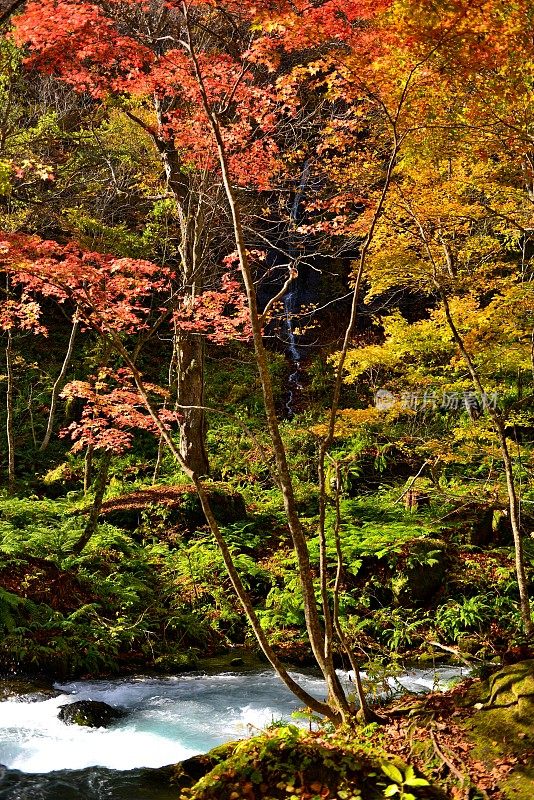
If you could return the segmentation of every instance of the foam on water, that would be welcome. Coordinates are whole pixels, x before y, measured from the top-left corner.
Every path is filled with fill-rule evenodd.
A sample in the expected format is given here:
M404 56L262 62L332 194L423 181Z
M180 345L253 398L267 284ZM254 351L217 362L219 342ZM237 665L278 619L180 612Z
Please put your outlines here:
M0 764L28 773L40 773L97 766L126 770L142 767L159 767L180 761L232 739L248 736L277 719L286 718L300 705L271 670L244 674L192 675L161 679L142 678L110 681L81 681L55 686L62 692L61 696L28 702L21 698L0 702ZM59 707L67 703L86 699L96 700L129 710L128 716L110 729L93 729L64 724L57 717ZM437 670L415 671L394 680L413 691L427 691L438 686L436 682L458 676L459 670L442 668ZM324 698L324 685L319 678L299 674L294 676L306 690L318 698ZM339 673L343 680L350 681L349 673Z

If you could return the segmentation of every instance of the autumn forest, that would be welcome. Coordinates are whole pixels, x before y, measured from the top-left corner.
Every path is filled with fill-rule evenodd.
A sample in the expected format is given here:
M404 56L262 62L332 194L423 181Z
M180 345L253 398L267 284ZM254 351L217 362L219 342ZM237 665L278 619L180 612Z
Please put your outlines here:
M534 680L534 3L525 0L0 0L0 765L0 798L178 800L376 800L390 796L406 800L532 800ZM162 697L179 709L159 718Z

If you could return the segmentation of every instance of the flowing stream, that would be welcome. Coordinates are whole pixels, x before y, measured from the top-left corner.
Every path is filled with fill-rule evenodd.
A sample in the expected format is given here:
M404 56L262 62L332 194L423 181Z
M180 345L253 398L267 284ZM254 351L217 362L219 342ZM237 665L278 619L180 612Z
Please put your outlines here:
M275 720L288 719L299 704L270 670L249 672L227 672L213 675L199 674L165 678L133 678L115 680L81 681L56 685L59 696L20 696L0 702L0 788L0 800L96 800L103 797L119 800L169 800L177 794L170 788L168 776L141 769L162 767L206 751L221 743L250 735ZM127 716L109 729L93 729L64 724L57 717L59 706L84 699L98 700L128 710ZM446 687L450 681L462 675L459 667L442 667L432 670L415 670L394 680L411 691L423 692ZM323 681L313 676L297 674L298 681L315 697L324 697ZM341 679L349 681L348 675L344 672Z

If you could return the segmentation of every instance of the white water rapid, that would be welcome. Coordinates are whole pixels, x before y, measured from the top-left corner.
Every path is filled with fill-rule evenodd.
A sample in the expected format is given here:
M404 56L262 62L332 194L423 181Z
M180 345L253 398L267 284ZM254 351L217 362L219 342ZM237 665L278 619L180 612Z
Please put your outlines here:
M139 678L108 681L79 681L55 686L62 694L52 698L16 698L0 702L0 765L26 773L46 773L59 770L76 770L97 766L120 770L129 770L139 767L161 767L207 751L218 744L255 733L273 720L290 719L291 712L300 705L271 671L227 673L213 675L188 675L161 679ZM64 724L57 717L59 706L84 699L98 700L128 710L128 715L109 729L93 729ZM434 670L415 670L395 680L410 691L423 692L447 687L448 682L462 674L460 668L441 667ZM296 678L315 697L324 697L322 680L299 673ZM342 673L343 680L348 681L348 674Z

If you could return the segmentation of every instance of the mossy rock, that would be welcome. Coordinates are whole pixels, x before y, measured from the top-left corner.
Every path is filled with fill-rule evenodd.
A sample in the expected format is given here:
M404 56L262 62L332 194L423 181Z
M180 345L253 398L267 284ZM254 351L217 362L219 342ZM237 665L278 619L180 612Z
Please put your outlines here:
M407 607L422 606L429 602L442 587L446 577L447 555L445 542L439 539L429 538L423 538L414 540L405 544L406 553L399 561L396 572L391 585L395 599L400 606Z
M172 785L178 788L182 789L190 787L204 777L220 763L230 757L238 743L236 742L230 742L219 746L206 753L193 756L177 764L172 767Z
M354 732L327 734L323 732L309 733L294 726L287 726L268 731L259 736L233 744L226 753L219 753L216 765L189 788L182 788L181 800L235 800L245 798L260 800L291 800L302 797L335 797L341 800L383 800L385 788L395 785L412 793L417 800L444 800L445 795L400 760L381 753L372 754L358 747Z
M127 714L124 710L113 707L103 702L88 700L83 700L61 706L57 717L66 724L71 725L73 724L85 727L104 728L108 727L123 718Z
M199 655L197 651L191 648L185 651L175 652L171 650L155 658L154 663L157 668L165 673L177 673L188 672L199 668L200 663Z
M475 744L474 756L486 763L494 763L503 759L511 758L513 768L499 785L506 797L516 800L532 800L534 793L534 763L531 756L534 749L534 658L506 667L493 674L490 678L474 687L468 695L468 703L477 710L466 725L467 735Z
M61 692L53 688L51 684L45 680L26 678L8 678L10 679L0 680L0 701L16 699L22 699L26 702L32 702L44 700L60 696Z

